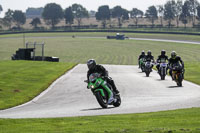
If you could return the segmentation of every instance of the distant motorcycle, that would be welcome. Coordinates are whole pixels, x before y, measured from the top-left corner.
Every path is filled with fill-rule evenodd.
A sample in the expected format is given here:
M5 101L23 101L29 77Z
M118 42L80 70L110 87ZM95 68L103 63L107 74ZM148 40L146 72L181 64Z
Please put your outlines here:
M182 73L183 68L182 70L182 65L178 63L173 66L172 67L172 76L174 80L177 84L177 86L182 86L183 76L183 71Z
M121 104L121 99L119 94L115 94L115 92L113 90L111 85L106 82L103 78L103 77L99 76L101 75L97 73L92 73L89 77L89 81L85 80L84 82L88 83L88 89L92 89L91 90L95 96L98 102L102 108L107 108L108 105L112 105L116 107L120 106ZM111 103L108 103L108 101L111 96L112 93L115 100Z
M144 71L146 75L146 77L149 77L150 73L151 71L152 73L152 69L153 63L151 61L147 61L145 64L145 68Z
M165 76L167 75L167 70L168 64L164 62L162 63L160 63L159 74L161 78L161 80L165 80Z

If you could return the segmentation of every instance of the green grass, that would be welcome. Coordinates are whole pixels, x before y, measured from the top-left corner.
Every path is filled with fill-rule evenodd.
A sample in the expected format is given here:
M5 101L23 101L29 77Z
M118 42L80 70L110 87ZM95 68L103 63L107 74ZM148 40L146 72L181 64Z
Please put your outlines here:
M185 79L192 82L200 85L200 62L187 62L185 63L186 69L185 67L186 71L185 74Z
M200 122L199 118L200 114L200 108L192 108L190 109L184 109L172 111L167 111L151 113L135 114L114 115L102 116L77 117L61 118L36 119L0 119L0 132L5 133L19 132L22 133L36 133L34 132L41 133L151 133L149 132L156 133L200 133Z
M128 40L113 40L93 38L69 38L59 37L57 38L26 38L26 42L27 41L35 42L33 41L41 42L45 41L45 55L51 56L55 56L59 57L61 62L66 62L85 63L89 58L93 58L97 59L98 63L113 64L137 64L137 58L142 50L148 51L146 50L152 50L154 56L157 57L161 50L165 48L169 55L172 50L176 50L179 55L182 56L184 61L195 61L199 62L200 60L199 56L200 50L200 45L190 44L173 43L165 42L144 41ZM23 38L14 38L12 39L1 39L0 44L0 54L1 60L10 60L11 55L15 53L18 48L23 47ZM93 33L94 36L99 33Z
M73 63L55 63L49 62L17 61L0 61L0 109L3 109L15 106L29 101L47 88L51 83L68 70L72 68L75 64Z

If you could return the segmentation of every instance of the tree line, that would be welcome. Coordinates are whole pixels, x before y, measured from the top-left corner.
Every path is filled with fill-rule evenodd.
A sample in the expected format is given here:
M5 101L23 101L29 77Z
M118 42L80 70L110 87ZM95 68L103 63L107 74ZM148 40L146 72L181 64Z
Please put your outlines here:
M121 27L124 21L130 19L130 18L134 21L134 25L138 26L140 18L147 18L151 24L154 28L154 23L159 17L161 27L164 25L163 22L166 21L169 28L172 26L172 21L176 20L176 26L179 27L180 20L185 26L191 21L194 27L196 22L196 20L200 21L200 3L196 0L185 0L184 2L181 0L168 0L164 5L152 6L148 7L145 13L141 10L137 8L133 8L130 12L120 6L116 6L110 9L108 5L100 6L95 14L96 20L101 21L102 27L106 29L107 23L111 21L111 17L117 19L118 27ZM44 8L42 13L42 17L47 25L51 25L52 28L55 28L56 24L57 24L63 19L65 19L65 23L71 26L74 22L75 19L78 23L78 26L80 26L83 18L89 18L89 14L86 8L79 4L73 4L71 7L67 7L64 11L59 4L53 3L48 3ZM4 18L1 21L2 24L10 29L13 21L18 28L26 22L26 18L25 13L19 10L12 11L14 10L9 9L5 14ZM34 18L30 24L37 28L38 24L41 24L40 18ZM0 4L0 14L3 9Z

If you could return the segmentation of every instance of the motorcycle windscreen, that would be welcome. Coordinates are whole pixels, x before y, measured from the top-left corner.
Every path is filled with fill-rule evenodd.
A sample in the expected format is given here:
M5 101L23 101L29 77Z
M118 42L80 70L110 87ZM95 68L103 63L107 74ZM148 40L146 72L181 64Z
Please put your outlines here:
M89 77L89 81L92 82L94 82L99 76L99 74L97 73L92 73Z

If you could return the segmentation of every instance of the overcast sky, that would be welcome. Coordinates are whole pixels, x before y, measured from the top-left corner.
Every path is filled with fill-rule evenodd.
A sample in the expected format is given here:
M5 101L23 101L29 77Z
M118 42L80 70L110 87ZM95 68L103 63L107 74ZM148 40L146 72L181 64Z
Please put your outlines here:
M97 11L98 7L102 5L109 5L110 8L112 8L117 5L119 5L126 9L130 10L133 8L137 8L144 11L150 6L155 5L165 4L167 0L0 0L0 6L1 4L3 8L3 12L1 12L0 17L3 17L5 13L9 8L13 10L22 10L24 13L28 7L35 7L35 8L39 7L43 7L48 3L56 3L61 5L63 9L64 9L69 6L70 6L75 3L81 4L82 5L90 11L91 10Z

